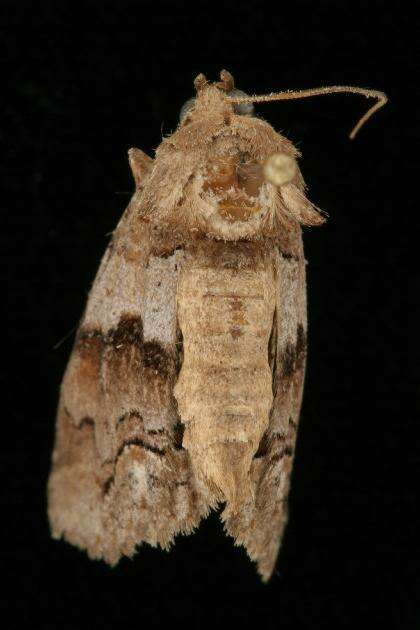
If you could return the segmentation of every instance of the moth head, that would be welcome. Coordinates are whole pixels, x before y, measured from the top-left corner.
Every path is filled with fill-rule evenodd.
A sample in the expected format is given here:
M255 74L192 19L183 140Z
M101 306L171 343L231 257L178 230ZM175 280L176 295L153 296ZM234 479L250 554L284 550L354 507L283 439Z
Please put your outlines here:
M187 100L181 108L179 116L180 124L188 124L196 116L202 116L203 110L208 109L206 90L209 86L207 80L203 74L199 74L194 81L194 84L197 92L197 96ZM240 89L235 88L233 76L227 70L222 70L220 74L221 81L213 85L220 91L221 95L230 98L245 98L249 96ZM225 98L220 99L221 109L228 115L232 110L234 114L244 116L254 116L254 106L252 102L240 103L231 103L231 107L227 108Z
M211 85L201 73L195 80L196 96L185 103L181 110L179 126L172 135L164 139L156 152L156 158L139 201L143 214L147 215L149 221L199 235L226 240L251 239L281 236L282 232L294 229L300 224L312 226L322 224L325 220L306 197L304 182L297 163L299 153L289 140L274 130L268 123L254 115L253 102L299 98L343 91L349 91L379 98L378 93L360 88L334 87L250 97L235 88L232 74L222 70L219 81ZM374 109L370 109L355 129L359 128Z
M247 98L245 93L235 88L232 76L226 71L222 71L219 82L210 85L202 74L195 79L196 96L185 103L181 110L179 127L171 136L165 138L157 150L154 163L139 199L142 211L154 223L212 238L227 240L249 239L253 240L269 236L273 237L297 224L316 225L324 221L304 195L304 183L297 164L298 152L290 141L276 132L267 122L255 116L252 103L235 103L234 98Z

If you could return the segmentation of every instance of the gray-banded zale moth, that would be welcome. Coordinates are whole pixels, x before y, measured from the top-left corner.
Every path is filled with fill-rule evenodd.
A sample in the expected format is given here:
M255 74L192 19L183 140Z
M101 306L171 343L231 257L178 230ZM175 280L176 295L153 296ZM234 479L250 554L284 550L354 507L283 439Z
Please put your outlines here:
M111 239L91 291L62 385L52 469L49 481L49 516L53 535L86 550L90 557L114 564L124 555L131 556L142 542L167 549L177 534L189 534L213 508L225 504L221 516L226 532L245 548L265 581L271 576L287 517L287 498L304 380L306 337L305 263L300 226L317 226L325 221L305 195L305 185L296 161L299 154L293 144L252 112L254 102L307 97L336 92L352 92L379 99L358 124L352 134L387 100L381 92L341 86L249 97L234 87L231 74L222 70L220 82L211 84L200 74L195 81L197 95L183 106L177 131L162 141L153 160L137 148L128 152L136 190Z

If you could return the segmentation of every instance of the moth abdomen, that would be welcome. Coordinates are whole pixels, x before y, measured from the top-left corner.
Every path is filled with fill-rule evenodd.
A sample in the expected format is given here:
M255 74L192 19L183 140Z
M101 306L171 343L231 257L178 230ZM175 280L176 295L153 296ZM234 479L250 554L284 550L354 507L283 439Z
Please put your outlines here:
M250 490L249 472L252 460L268 423L273 400L272 387L272 375L268 359L268 347L275 307L274 267L272 256L262 252L259 245L242 247L237 245L236 257L228 245L209 241L207 247L188 253L181 272L177 293L178 321L183 337L183 363L175 389L181 420L185 425L183 445L188 451L197 474L219 489L224 500L237 501L246 489ZM225 247L229 249L238 264L231 260L230 268L222 267L221 261L226 260Z

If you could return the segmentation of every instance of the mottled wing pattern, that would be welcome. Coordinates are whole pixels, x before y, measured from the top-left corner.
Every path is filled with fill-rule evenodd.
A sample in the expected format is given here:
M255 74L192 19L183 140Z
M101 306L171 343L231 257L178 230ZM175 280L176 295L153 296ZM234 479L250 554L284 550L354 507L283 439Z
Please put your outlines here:
M104 559L113 564L123 555L131 556L142 541L167 548L176 533L190 531L209 510L205 490L193 478L186 452L182 447L182 430L172 392L179 368L176 313L176 291L178 271L183 255L180 249L159 256L153 253L153 235L147 223L140 224L134 206L128 208L114 234L96 277L63 381L57 420L57 434L49 483L49 517L54 538L61 537L86 550L91 557Z
M270 423L254 459L251 471L254 484L254 499L241 512L231 517L226 523L227 532L236 538L236 544L243 544L251 557L256 563L263 580L268 580L273 571L287 518L287 503L292 465L303 390L306 350L306 331L307 325L306 300L305 263L300 233L296 235L292 248L279 248L276 263L278 278L277 303L269 351L269 357L273 375L273 391L274 399L270 417Z

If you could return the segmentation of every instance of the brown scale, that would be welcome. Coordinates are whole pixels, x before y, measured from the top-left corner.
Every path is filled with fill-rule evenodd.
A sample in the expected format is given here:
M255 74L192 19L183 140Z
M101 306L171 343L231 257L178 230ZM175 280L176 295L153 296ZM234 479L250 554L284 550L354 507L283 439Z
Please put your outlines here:
M260 205L256 202L261 186L264 181L262 167L259 163L242 154L225 156L212 160L206 171L206 180L203 187L204 192L209 190L220 197L219 206L219 214L225 219L231 222L248 220L253 214L258 213L261 209Z

